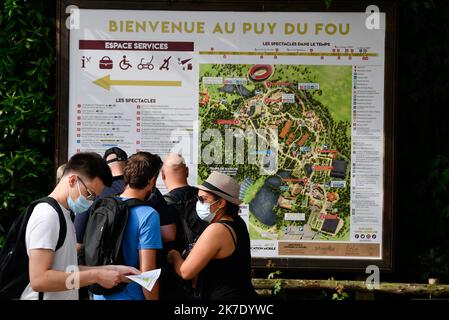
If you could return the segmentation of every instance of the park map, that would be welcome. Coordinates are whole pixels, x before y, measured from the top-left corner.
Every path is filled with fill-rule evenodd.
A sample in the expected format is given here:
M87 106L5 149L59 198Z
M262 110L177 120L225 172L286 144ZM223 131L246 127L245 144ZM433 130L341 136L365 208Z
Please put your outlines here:
M248 228L252 240L344 241L349 241L350 221L351 132L352 78L352 67L328 65L201 64L199 73L199 111L200 129L202 133L209 129L219 130L224 137L227 129L241 130L236 132L256 132L261 129L276 129L277 149L275 154L264 145L256 150L258 163L239 163L211 165L199 162L199 181L204 180L212 170L218 170L234 176L241 184L240 198L249 208ZM208 141L200 141L201 150L207 149ZM243 134L244 139L251 139L251 134Z

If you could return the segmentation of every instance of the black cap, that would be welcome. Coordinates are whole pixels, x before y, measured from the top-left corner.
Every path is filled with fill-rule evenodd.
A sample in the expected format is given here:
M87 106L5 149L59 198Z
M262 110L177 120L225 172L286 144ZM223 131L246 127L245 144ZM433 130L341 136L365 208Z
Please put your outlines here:
M126 161L128 157L126 152L120 148L116 147L112 147L112 148L107 149L104 154L103 159L106 160L109 155L114 154L118 157L110 160L107 160L107 163L109 163L117 161Z

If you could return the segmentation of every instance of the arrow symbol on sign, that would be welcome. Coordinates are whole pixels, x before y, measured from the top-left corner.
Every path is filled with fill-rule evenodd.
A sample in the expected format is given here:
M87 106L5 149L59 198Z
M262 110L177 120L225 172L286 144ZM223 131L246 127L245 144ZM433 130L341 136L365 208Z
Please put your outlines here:
M111 86L159 86L180 87L183 83L180 81L175 81L153 80L111 80L109 75L106 76L93 81L93 83L109 91Z

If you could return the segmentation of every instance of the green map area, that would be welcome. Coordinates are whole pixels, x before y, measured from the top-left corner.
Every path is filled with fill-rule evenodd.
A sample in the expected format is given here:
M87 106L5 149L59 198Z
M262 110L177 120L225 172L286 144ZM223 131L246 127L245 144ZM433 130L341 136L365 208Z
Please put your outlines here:
M251 239L326 241L349 241L350 219L351 124L352 66L202 64L200 68L199 109L202 160L206 151L210 153L212 143L215 148L215 162L211 164L201 161L199 167L199 181L205 179L211 171L218 170L234 176L241 184L240 198L249 206L249 228ZM244 162L238 161L236 154L225 150L224 143L213 143L211 139L204 139L203 133L214 128L223 138L230 129L238 133L233 136L245 140L244 151L247 156ZM248 146L252 137L248 132L256 132L261 129L276 129L276 152L268 148L268 137L264 137L266 144L258 145L255 151ZM257 157L257 164L247 160L252 157Z

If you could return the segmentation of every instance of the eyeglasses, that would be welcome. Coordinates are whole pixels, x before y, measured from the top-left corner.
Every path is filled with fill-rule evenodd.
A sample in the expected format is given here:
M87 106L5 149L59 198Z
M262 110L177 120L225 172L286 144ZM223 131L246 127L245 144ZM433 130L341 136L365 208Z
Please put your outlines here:
M85 183L83 181L79 176L77 176L78 180L79 180L86 190L88 194L89 195L85 198L88 200L95 200L96 196L95 193L91 192L87 187Z

